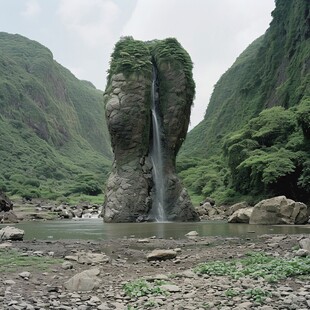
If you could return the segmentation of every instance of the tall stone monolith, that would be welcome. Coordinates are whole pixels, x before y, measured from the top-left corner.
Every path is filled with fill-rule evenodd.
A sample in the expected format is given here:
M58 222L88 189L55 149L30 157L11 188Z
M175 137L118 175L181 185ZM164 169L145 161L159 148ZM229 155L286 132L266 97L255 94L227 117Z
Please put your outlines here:
M122 38L116 45L111 60L107 85L104 97L108 127L111 137L111 142L114 155L114 160L111 173L107 182L103 212L105 222L134 222L144 220L171 221L194 221L199 219L192 205L188 194L177 175L175 166L176 156L186 136L195 89L195 85L192 76L192 63L188 54L174 38L158 41L144 42L135 40L130 37ZM153 154L159 142L161 158ZM163 214L157 210L162 207ZM158 170L162 173L159 178ZM154 144L155 138L158 142Z

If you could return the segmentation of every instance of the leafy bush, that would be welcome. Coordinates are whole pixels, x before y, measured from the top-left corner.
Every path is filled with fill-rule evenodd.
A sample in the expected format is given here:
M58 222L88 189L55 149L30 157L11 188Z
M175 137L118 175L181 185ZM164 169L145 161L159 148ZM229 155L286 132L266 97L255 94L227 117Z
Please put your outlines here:
M123 288L126 295L130 297L138 297L152 295L166 295L167 291L161 288L161 285L165 284L166 282L158 280L154 280L156 281L154 283L150 283L145 280L141 279L140 279L124 284Z
M310 188L306 189L306 185L308 184L307 163L310 159L309 147L301 135L300 130L296 125L296 114L294 109L285 110L283 107L275 107L263 111L246 126L241 130L227 136L224 142L224 155L230 170L231 184L233 188L243 194L251 194L255 196L260 193L265 193L266 196L270 195L279 194L286 195L292 198L306 201ZM290 183L290 187L285 185Z
M94 196L96 196L102 193L102 189L99 183L95 181L88 181L87 183L85 182L78 183L73 186L69 191L68 194L72 194L77 193L89 195Z
M303 131L303 133L306 139L310 139L310 98L308 97L302 101L298 107L297 114L297 119L298 123L301 127Z
M248 253L247 257L238 260L224 261L214 261L201 264L194 269L195 272L199 274L205 274L219 276L229 276L237 279L241 277L247 276L255 279L259 278L263 278L267 281L272 282L277 282L282 279L289 277L304 275L310 275L310 257L301 257L290 259L276 258L259 252L257 253Z
M27 186L28 185L34 187L38 187L36 188L40 187L40 181L36 179L28 178L30 179L25 180L23 184Z

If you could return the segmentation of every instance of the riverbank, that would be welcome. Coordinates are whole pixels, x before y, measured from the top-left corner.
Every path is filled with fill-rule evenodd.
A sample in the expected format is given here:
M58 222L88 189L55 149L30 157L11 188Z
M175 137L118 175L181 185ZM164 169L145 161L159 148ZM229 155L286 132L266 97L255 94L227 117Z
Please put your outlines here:
M101 310L110 309L231 309L310 309L310 273L307 267L309 258L307 250L300 249L302 242L310 235L264 235L259 237L237 238L209 237L196 237L184 239L132 238L124 238L115 240L81 241L36 240L0 243L1 257L6 253L5 259L0 260L1 275L0 288L0 301L1 309L74 309L82 310L95 309ZM293 264L303 275L284 275L284 279L277 279L273 282L262 274L253 274L256 264L265 262L278 267L278 274L285 273L281 268ZM176 257L165 260L156 260L148 261L147 256L154 249L174 250ZM93 270L89 275L82 274L80 279L66 283L69 279L87 270ZM205 262L214 264L205 268L196 267ZM90 291L82 291L86 287L73 286L83 282ZM247 275L241 270L247 270ZM231 273L236 268L237 272Z

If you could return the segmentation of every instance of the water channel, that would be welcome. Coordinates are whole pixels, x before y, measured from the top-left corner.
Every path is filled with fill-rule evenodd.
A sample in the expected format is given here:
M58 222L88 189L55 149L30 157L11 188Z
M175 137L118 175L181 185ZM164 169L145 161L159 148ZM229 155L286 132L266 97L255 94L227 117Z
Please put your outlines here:
M102 219L81 219L77 220L39 221L21 222L13 226L25 230L24 240L28 240L37 239L44 240L48 239L53 240L67 239L68 240L94 240L122 238L134 236L138 238L143 238L155 236L158 238L171 238L180 239L185 238L185 234L193 230L197 231L200 236L214 236L252 238L263 234L310 234L310 225L278 225L274 226L266 225L230 224L223 222L201 222L181 223L177 222L165 223L103 223ZM7 225L1 224L0 229Z

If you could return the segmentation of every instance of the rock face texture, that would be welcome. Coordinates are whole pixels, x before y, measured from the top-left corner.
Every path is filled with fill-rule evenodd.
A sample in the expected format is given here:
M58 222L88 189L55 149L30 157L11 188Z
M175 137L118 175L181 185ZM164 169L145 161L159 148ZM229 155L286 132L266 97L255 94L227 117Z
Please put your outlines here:
M123 38L116 45L112 57L107 86L104 97L106 108L106 115L114 156L114 161L111 173L107 183L104 207L102 213L105 222L131 222L149 220L156 220L158 206L155 202L159 193L159 186L164 189L161 206L164 213L164 220L187 221L198 220L198 216L191 203L189 196L176 174L175 163L176 156L185 138L188 127L195 86L192 77L192 64L188 54L175 39L168 39L161 41L143 42L134 40L130 38ZM155 174L157 170L152 158L155 130L161 147L162 165L162 173L161 184L156 184ZM158 121L155 126L152 120L153 105Z
M7 212L12 210L13 208L13 204L4 192L0 191L0 212Z
M235 211L228 219L228 223L249 223L249 221L253 211L253 207L248 207L246 208L241 208Z
M277 224L304 224L308 222L309 216L309 211L307 207L304 203L298 202L288 199L284 196L275 197L261 201L254 206L252 214L250 216L249 224L270 224L268 225Z

